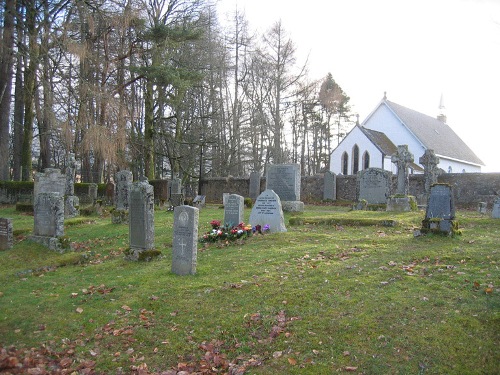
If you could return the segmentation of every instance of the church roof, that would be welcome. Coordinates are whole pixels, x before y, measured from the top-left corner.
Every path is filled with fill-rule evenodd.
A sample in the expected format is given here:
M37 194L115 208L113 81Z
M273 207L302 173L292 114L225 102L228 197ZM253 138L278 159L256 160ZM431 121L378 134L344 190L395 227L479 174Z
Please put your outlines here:
M427 149L432 149L437 155L480 165L485 165L479 158L447 124L435 118L397 104L388 100L383 101L403 123L420 141Z
M370 141L385 155L390 156L397 152L397 147L386 135L386 134L381 132L370 129L365 128L360 126L361 131L365 134Z

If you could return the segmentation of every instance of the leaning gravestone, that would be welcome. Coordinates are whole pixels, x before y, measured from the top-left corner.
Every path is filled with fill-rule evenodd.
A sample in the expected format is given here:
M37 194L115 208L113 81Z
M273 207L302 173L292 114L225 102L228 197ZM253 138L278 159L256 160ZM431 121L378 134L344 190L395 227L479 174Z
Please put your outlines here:
M358 172L357 179L357 202L365 201L369 204L385 204L388 196L390 196L391 186L391 181L392 173L379 168L369 168L362 171Z
M35 197L34 208L34 228L33 235L29 238L33 241L41 244L52 250L62 252L65 250L65 246L61 241L61 237L64 236L64 196L56 192L45 193L41 192Z
M197 257L198 230L199 214L199 209L191 206L183 205L174 208L173 243L172 266L172 272L178 275L192 275L196 273Z
M235 194L230 194L227 198L224 207L224 224L231 227L236 226L243 221L244 209L244 199L242 196Z
M449 184L434 184L431 188L427 206L425 219L422 222L422 233L426 233L430 232L443 234L452 235L458 230L458 224L455 220L455 209L452 188Z
M500 197L497 197L494 202L493 204L492 213L492 218L499 219L500 217Z
M331 201L336 200L336 175L329 171L328 171L324 174L323 195L323 200L329 200Z
M115 208L112 212L112 223L117 224L124 223L128 222L128 218L129 190L133 180L132 172L125 170L116 173L115 181L116 179L114 198Z
M12 219L8 218L0 218L0 250L7 250L13 247L13 228Z
M300 212L304 212L304 203L300 201L301 180L300 169L300 164L279 164L275 165L267 165L266 185L266 189L273 190L279 197L284 211Z
M273 190L267 189L259 195L253 207L250 215L249 222L252 227L259 225L262 227L269 224L269 232L286 232L287 230L284 223L284 217L280 199L278 195Z
M140 181L131 184L129 192L129 236L130 248L125 258L135 261L142 259L142 255L146 251L154 248L154 191L153 186L146 181Z
M249 197L252 199L256 199L260 193L260 186L261 176L259 172L250 172L249 187Z

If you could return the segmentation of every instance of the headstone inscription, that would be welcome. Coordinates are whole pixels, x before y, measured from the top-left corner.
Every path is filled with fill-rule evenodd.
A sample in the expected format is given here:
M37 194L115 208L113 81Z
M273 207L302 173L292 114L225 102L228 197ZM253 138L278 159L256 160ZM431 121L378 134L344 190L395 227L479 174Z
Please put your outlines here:
M336 176L333 172L328 171L324 173L323 195L323 200L336 200Z
M369 168L362 171L358 172L357 179L357 201L365 201L369 204L385 204L388 196L390 196L391 186L391 179L392 173L379 168Z
M196 273L197 257L198 230L199 214L199 208L183 205L174 208L173 243L172 266L172 273L179 275L192 275Z
M56 192L45 193L41 192L35 197L34 208L34 227L33 234L30 239L47 247L52 250L61 252L65 250L59 238L64 235L64 196Z
M458 224L455 220L455 209L452 188L449 184L434 184L431 188L430 194L427 205L425 218L422 222L422 233L432 232L452 235L458 230Z
M500 197L497 197L494 201L492 211L492 215L491 213L492 218L497 219L499 219L500 217Z
M44 172L36 173L34 180L34 201L37 195L42 192L46 193L49 192L55 192L60 193L63 197L66 193L66 176L62 174L59 169L51 168L46 168Z
M244 210L244 197L236 194L230 194L227 198L226 202L224 206L224 224L230 226L235 226L242 222L243 222Z
M283 212L279 196L271 189L267 189L259 195L252 209L249 220L249 224L253 227L259 225L263 227L268 224L270 233L279 232L286 232L287 230L285 226Z
M12 219L8 218L0 218L0 250L7 250L13 247L13 228Z
M127 259L135 261L139 260L141 255L144 251L154 249L154 191L153 186L146 181L139 181L131 184L129 194L129 235L130 249L126 257Z
M304 204L300 200L301 185L300 164L277 164L275 165L267 165L266 184L266 189L273 190L279 197L284 211L300 212L304 212Z
M256 199L260 193L260 188L261 176L259 172L254 171L250 173L249 186L249 197L252 199Z

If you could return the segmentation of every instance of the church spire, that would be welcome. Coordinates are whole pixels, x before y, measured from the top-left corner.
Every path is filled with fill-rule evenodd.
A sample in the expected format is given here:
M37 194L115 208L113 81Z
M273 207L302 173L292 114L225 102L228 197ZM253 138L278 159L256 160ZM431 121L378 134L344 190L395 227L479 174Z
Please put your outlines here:
M444 104L444 101L443 94L441 94L438 114L437 119L443 122L444 123L446 123L447 119L446 112L446 108Z

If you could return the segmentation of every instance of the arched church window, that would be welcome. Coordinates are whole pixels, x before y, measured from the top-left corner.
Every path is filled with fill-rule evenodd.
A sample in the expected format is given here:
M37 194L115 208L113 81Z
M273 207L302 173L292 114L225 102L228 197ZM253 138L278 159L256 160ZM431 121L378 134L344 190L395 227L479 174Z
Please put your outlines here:
M368 169L370 166L370 155L366 150L363 155L362 164L363 162L363 169Z
M348 156L347 152L344 152L342 155L341 161L342 169L342 173L343 175L347 175L348 173Z
M448 168L448 173L452 173L452 168L450 165Z
M353 163L353 168L352 166L353 174L356 174L359 170L359 147L356 145L354 145L352 153Z

